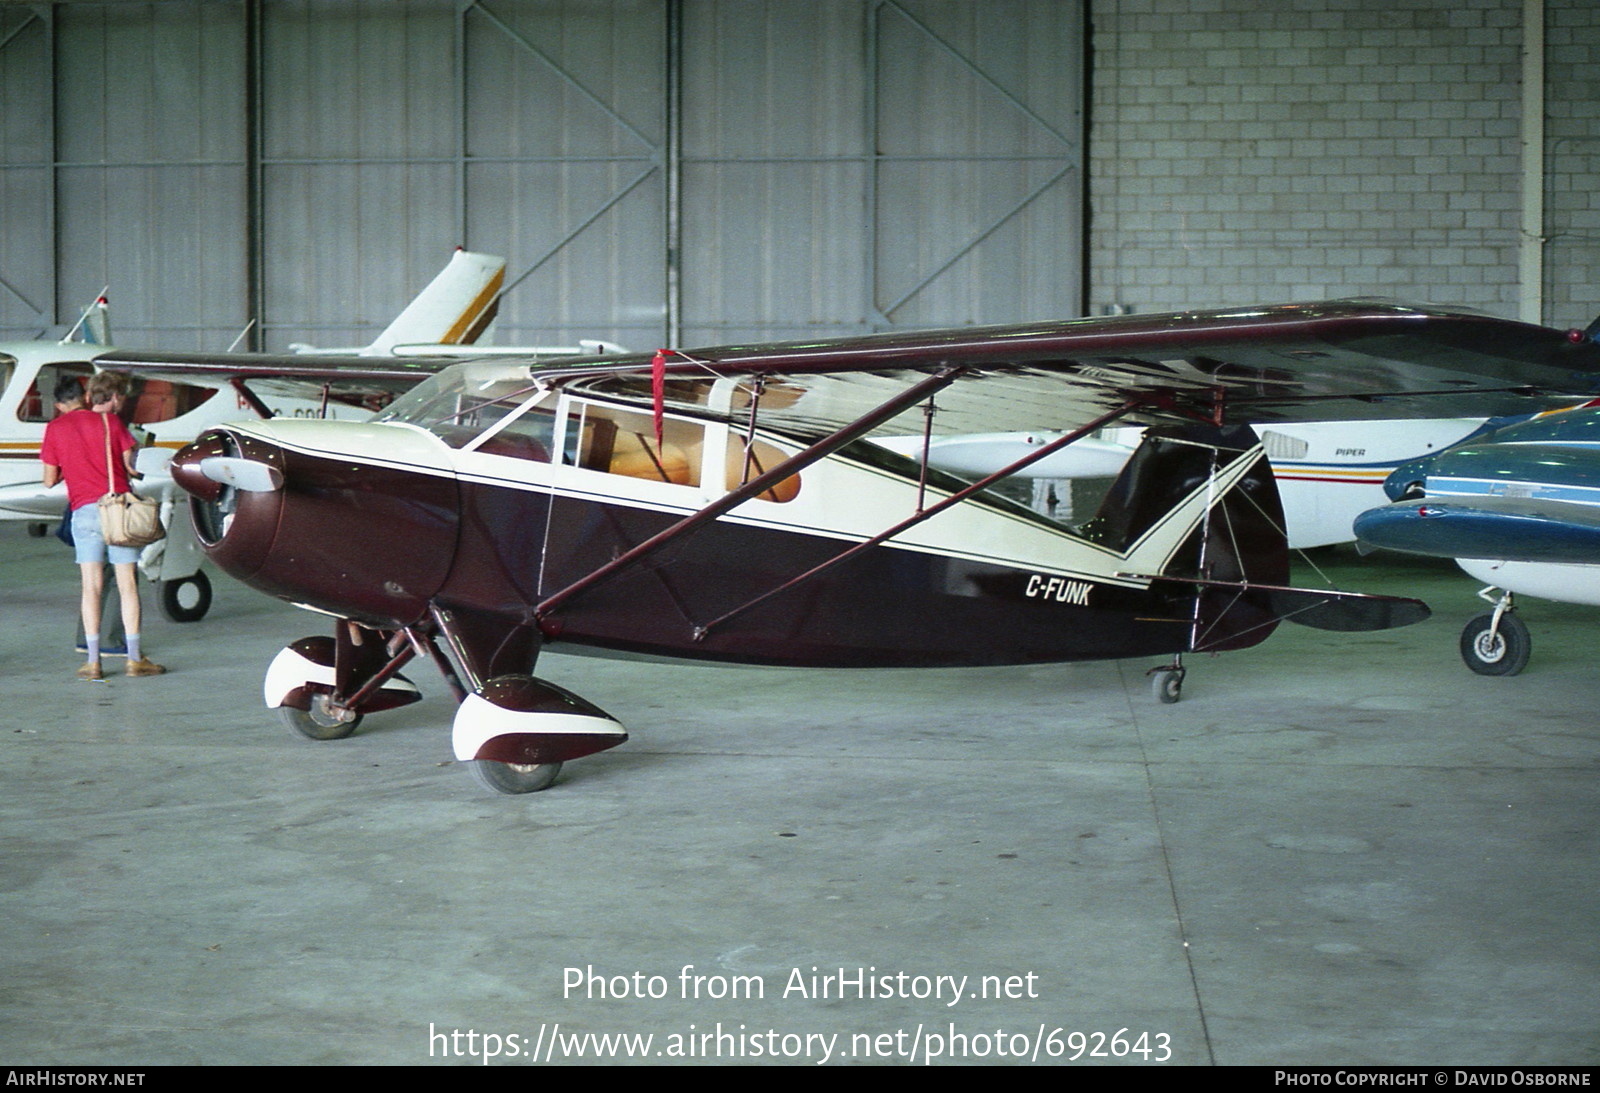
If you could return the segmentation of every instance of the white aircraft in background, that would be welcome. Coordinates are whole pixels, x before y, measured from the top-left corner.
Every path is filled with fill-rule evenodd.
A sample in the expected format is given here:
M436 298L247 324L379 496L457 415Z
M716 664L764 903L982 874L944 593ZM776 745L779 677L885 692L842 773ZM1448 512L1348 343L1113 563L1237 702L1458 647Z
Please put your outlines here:
M41 535L46 524L60 519L66 506L65 486L43 487L38 455L46 424L54 415L53 390L63 378L87 379L95 369L91 359L110 351L106 303L103 295L63 339L0 343L0 519L31 522ZM139 493L168 501L177 498L167 467L173 453L210 427L245 417L323 417L361 419L376 407L276 396L269 390L202 386L147 378L136 383L123 414L144 444L135 460L145 479L136 486ZM469 344L487 328L496 313L506 264L503 258L458 249L444 269L371 344L358 351L365 356L447 357L482 353ZM204 616L211 600L210 582L200 567L202 558L186 520L179 520L167 540L148 548L141 567L156 586L158 607L171 621L194 621ZM588 344L520 351L545 356L599 351ZM416 377L419 381L436 369L419 362ZM301 352L351 352L298 347Z
M1386 477L1401 464L1448 449L1484 427L1484 418L1449 418L1364 422L1273 423L1258 430L1280 491L1291 549L1305 549L1354 541L1353 521L1360 513L1388 502L1383 487Z
M1444 450L1483 428L1483 419L1449 418L1385 421L1274 423L1260 427L1259 435L1274 472L1283 506L1289 548L1304 549L1355 541L1352 523L1358 514L1387 503L1382 483L1400 464ZM1067 500L1070 490L1051 488L1051 483L1114 477L1141 441L1142 429L1116 428L1042 458L1019 475L1035 481L1034 507L1055 518L1074 518L1053 502ZM1055 433L996 433L931 438L928 462L936 468L969 479L990 474L1056 439ZM920 457L924 438L904 435L877 441L902 455ZM1093 516L1092 508L1076 517Z

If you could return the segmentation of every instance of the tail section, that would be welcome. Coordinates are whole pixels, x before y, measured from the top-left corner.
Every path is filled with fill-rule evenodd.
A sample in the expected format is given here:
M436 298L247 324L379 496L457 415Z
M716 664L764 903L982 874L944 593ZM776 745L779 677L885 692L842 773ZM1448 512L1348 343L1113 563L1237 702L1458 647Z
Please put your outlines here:
M1086 534L1128 556L1129 571L1184 598L1191 623L1190 651L1221 651L1258 645L1285 619L1328 631L1366 631L1406 625L1428 617L1426 605L1411 599L1291 587L1288 546L1282 507L1273 472L1252 429L1246 426L1223 428L1199 425L1151 430L1116 482Z
M410 349L473 345L495 318L504 284L505 258L457 249L448 264L368 347L327 348L295 343L288 348L297 353L312 355L342 355L383 356L398 355Z
M398 345L456 345L474 343L496 316L506 263L504 258L458 249L445 268L434 279L364 351L362 355L389 355Z
M1192 626L1190 649L1219 650L1249 647L1269 637L1278 620L1269 598L1255 586L1285 587L1289 574L1287 539L1275 480L1255 433L1247 426L1221 427L1195 425L1151 429L1113 485L1096 517L1085 530L1087 537L1127 554L1129 571L1165 585L1185 586Z

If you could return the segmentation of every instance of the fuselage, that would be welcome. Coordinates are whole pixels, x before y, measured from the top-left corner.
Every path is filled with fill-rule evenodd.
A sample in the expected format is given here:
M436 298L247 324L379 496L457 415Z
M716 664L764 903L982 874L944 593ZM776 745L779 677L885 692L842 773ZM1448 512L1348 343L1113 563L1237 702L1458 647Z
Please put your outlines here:
M822 460L546 615L538 610L551 596L801 450L801 440L759 432L747 449L743 431L709 416L666 415L658 445L650 415L597 398L531 389L525 368L473 365L448 371L367 424L278 421L238 424L208 435L179 457L178 479L195 493L197 529L214 561L241 580L282 599L387 630L409 626L435 613L539 628L544 639L594 649L721 661L822 666L953 665L1038 662L1142 655L1191 648L1197 622L1194 589L1152 581L1195 545L1197 530L1212 505L1256 466L1260 453L1234 459L1217 484L1195 483L1187 496L1114 542L1081 535L998 498L968 500L791 588L786 582L948 495L958 484L938 478L922 486L914 464L862 442ZM256 493L224 487L198 473L203 459L231 455L280 469L284 487Z
M1482 419L1453 418L1382 421L1315 422L1274 424L1261 430L1262 442L1272 465L1285 513L1290 548L1304 549L1352 541L1352 523L1361 512L1384 503L1383 482L1402 463L1449 448L1482 427Z

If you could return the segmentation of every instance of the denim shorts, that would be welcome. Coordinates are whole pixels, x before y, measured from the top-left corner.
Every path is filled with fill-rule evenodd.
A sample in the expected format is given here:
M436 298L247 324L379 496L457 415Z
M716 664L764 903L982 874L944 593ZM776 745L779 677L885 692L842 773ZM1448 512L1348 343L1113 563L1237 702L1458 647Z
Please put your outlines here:
M116 546L108 546L103 539L99 519L99 507L97 503L89 503L73 511L71 521L76 561L80 563L96 563L129 564L138 562L141 552L140 548Z

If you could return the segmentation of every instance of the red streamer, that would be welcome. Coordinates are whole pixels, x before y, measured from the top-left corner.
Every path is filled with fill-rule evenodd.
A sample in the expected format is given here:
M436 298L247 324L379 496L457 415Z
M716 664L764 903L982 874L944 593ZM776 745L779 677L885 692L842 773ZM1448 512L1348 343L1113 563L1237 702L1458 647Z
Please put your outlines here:
M663 437L666 349L657 349L652 361L652 389L654 428L658 453L661 449Z

